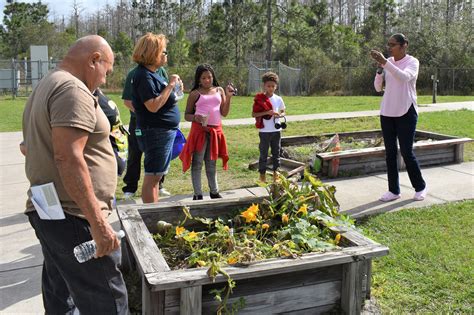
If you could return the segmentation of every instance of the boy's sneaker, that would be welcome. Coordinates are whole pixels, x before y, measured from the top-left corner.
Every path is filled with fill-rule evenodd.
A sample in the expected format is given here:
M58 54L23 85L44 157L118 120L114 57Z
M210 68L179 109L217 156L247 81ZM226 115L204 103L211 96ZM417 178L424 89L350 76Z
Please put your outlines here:
M427 187L425 187L422 191L416 192L413 198L416 201L421 201L425 199L427 194Z
M164 188L160 188L159 191L159 195L162 196L169 196L172 194Z
M132 200L134 199L135 193L131 192L125 192L123 196L123 199L126 200Z
M266 175L267 174L263 173L264 174L260 173L259 180L260 182L265 183L266 181Z
M214 193L210 193L210 198L213 199L223 198L219 193L215 193L214 195Z
M401 196L400 194L393 194L392 192L388 191L382 195L379 199L380 201L384 202L388 202L393 201L402 197Z

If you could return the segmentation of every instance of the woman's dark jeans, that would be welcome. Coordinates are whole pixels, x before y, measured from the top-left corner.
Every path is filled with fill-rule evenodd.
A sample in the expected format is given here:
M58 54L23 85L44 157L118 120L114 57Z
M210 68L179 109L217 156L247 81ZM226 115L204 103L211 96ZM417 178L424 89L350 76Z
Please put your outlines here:
M417 192L423 190L426 186L425 182L423 179L419 165L413 150L413 146L418 116L413 104L405 115L398 117L394 117L380 116L381 125L384 141L386 153L386 160L389 190L394 194L400 194L399 179L397 159L397 137L399 143L401 154L404 160L409 177L412 185Z

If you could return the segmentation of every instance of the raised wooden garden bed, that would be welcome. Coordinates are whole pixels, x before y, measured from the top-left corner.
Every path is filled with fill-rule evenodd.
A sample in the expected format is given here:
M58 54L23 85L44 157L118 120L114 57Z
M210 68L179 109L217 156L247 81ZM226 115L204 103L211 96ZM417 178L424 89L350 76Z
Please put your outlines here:
M386 172L385 155L385 149L383 145L378 147L346 150L335 152L320 153L315 156L321 161L321 176L336 177L351 175L359 175L377 172ZM471 138L461 138L435 133L417 130L415 136L415 140L425 140L414 144L414 151L421 166L429 166L454 163L461 163L463 160L463 151L464 143L471 142ZM309 145L331 137L336 134L323 134L315 136L301 136L283 137L281 141L283 147ZM364 138L382 138L381 130L370 130L368 131L350 132L338 133L340 140ZM398 162L399 160L399 169L405 169L405 165L399 151ZM338 161L338 163L333 163L333 161Z
M289 159L284 158L280 158L280 171L284 171L285 172L287 177L291 177L295 175L297 175L302 176L304 172L306 165L306 164L301 162ZM272 157L268 157L267 160L267 171L272 171L273 167ZM258 170L259 161L255 161L255 162L249 164L249 169L254 170Z
M356 314L360 312L363 301L370 296L371 262L372 258L388 254L388 248L369 239L354 230L346 228L330 227L334 232L342 235L341 243L343 248L336 251L306 254L296 259L271 259L253 263L245 267L225 267L224 269L237 284L229 300L229 304L242 297L245 299L245 307L238 314L287 314L316 314L332 311L339 313ZM262 201L266 195L262 192L250 197L207 201L163 203L152 205L130 205L118 206L118 213L130 251L133 255L138 270L142 277L142 313L147 314L215 314L218 303L209 292L213 288L220 287L228 280L220 275L212 282L206 272L208 268L198 268L179 270L171 270L150 233L156 233L156 221L163 220L175 224L183 219L182 206L189 206L191 214L195 216L214 218Z

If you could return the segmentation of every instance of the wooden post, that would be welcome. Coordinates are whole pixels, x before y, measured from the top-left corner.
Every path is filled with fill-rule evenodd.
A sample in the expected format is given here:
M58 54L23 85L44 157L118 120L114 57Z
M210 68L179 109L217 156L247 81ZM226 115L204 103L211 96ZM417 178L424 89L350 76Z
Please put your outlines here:
M359 270L359 266L360 262L351 262L343 265L343 272L341 292L341 308L345 315L356 315L360 314L361 308L361 286Z
M370 299L371 297L371 281L372 263L372 259L367 259L366 262L366 290L365 299Z
M164 309L165 304L164 301L164 291L160 291L156 292L151 291L147 284L146 278L142 275L142 315L161 315L165 314Z
M180 301L180 315L201 315L202 309L202 286L195 286L191 287L181 288Z
M437 90L437 86L439 81L437 78L437 70L436 70L435 74L431 76L431 78L433 82L432 99L432 103L436 103Z
M462 143L458 144L456 144L454 150L455 150L454 155L454 162L457 163L462 163L463 161L463 150L464 144Z

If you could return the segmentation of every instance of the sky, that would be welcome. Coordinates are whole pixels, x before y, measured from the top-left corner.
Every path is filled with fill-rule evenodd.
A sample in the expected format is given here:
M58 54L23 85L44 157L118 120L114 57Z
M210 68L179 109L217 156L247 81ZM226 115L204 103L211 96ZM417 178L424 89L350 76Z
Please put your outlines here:
M59 18L63 15L67 17L71 14L73 6L73 0L42 0L41 3L48 5L49 11L49 18L51 19L55 16ZM104 7L107 3L111 4L115 3L115 0L76 0L76 3L83 9L82 13L91 13L96 12L98 8ZM4 24L3 23L3 12L7 1L5 0L0 0L0 23ZM39 2L39 0L14 0L17 2L21 2L32 3Z

